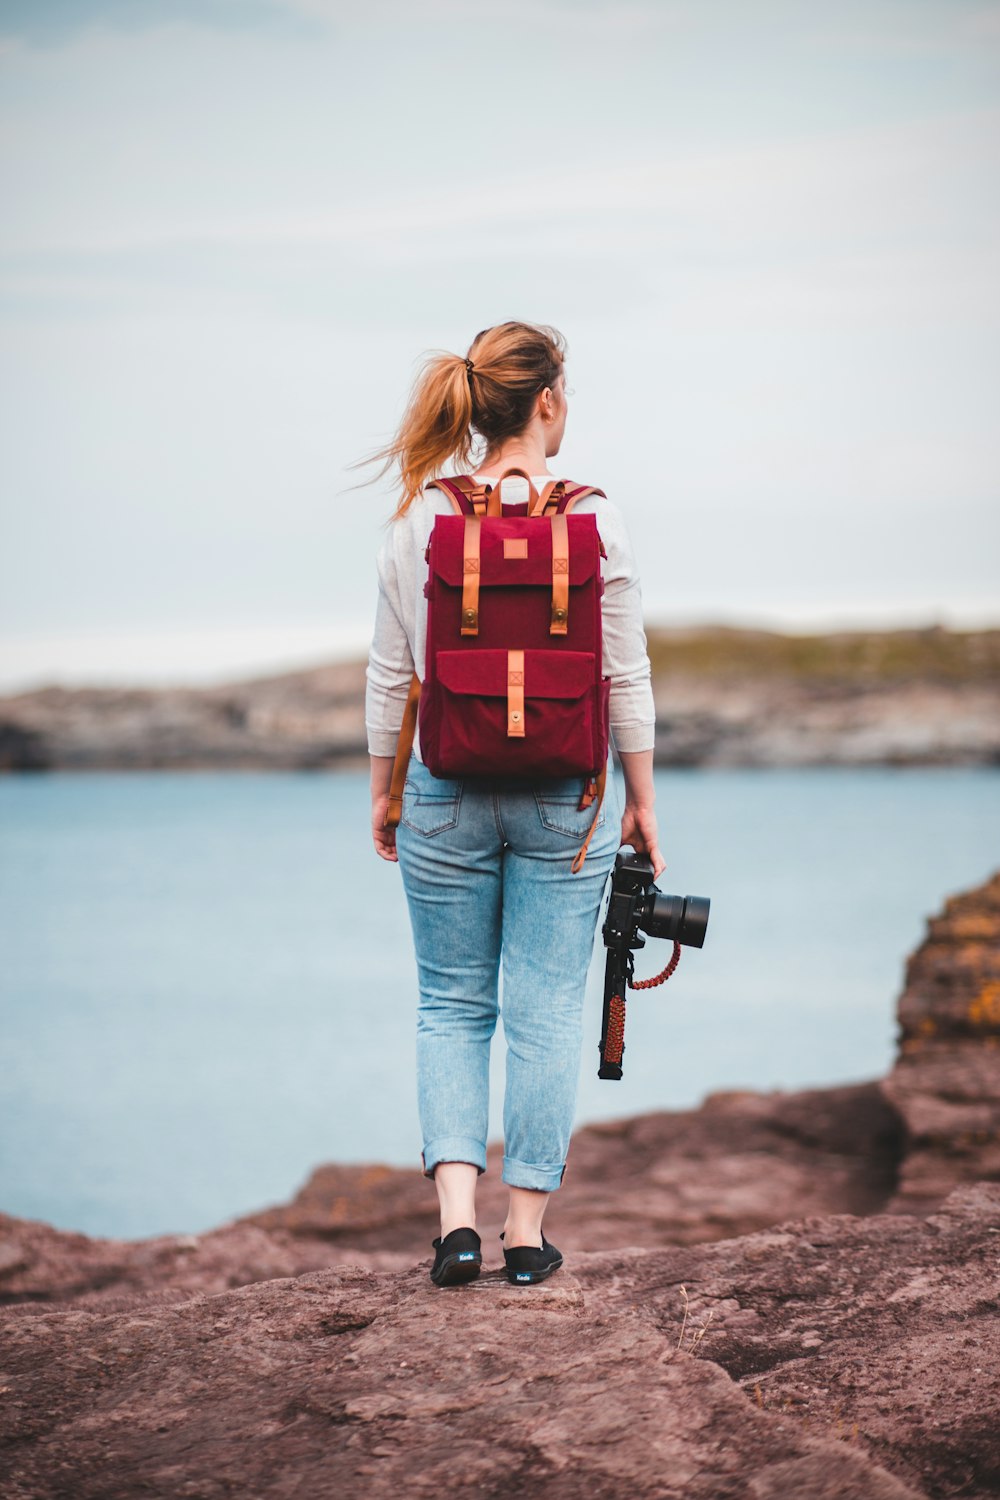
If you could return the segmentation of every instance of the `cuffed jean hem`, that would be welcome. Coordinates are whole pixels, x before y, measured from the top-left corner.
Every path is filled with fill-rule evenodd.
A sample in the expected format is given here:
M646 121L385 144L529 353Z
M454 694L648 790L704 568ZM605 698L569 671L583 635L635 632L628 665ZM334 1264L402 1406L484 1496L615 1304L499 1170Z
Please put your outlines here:
M437 1165L443 1162L460 1162L475 1165L480 1175L486 1171L486 1149L484 1144L474 1139L456 1136L438 1138L427 1143L422 1153L423 1173L425 1177L432 1178Z
M509 1186L551 1192L560 1187L565 1171L565 1164L557 1167L541 1167L525 1163L505 1156L503 1160L502 1181Z

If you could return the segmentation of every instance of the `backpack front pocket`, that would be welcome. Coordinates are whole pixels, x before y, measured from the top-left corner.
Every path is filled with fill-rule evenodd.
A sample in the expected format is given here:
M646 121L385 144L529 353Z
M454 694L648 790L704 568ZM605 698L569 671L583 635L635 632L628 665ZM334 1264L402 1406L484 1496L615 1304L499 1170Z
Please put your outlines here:
M598 765L602 685L594 680L594 658L590 653L547 649L506 650L490 648L437 652L431 690L421 702L421 712L436 720L428 743L436 746L436 772L441 775L528 776L587 775ZM425 744L424 721L421 717L421 745Z

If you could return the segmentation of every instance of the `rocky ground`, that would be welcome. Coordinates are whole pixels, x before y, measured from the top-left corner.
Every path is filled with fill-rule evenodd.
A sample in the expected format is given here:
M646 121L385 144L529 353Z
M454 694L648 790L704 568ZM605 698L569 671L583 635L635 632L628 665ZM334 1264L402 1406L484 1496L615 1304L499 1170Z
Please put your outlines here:
M472 1286L439 1292L426 1277L434 1221L420 1174L384 1168L321 1168L292 1203L203 1234L125 1243L62 1233L42 1224L0 1216L0 1487L4 1497L361 1496L446 1490L455 1496L666 1497L827 1500L998 1495L1000 1479L1000 877L949 902L908 964L898 1061L886 1081L796 1094L714 1096L700 1108L580 1130L548 1229L567 1254L567 1266L541 1288L513 1289L501 1275L498 1242L485 1239L487 1273ZM482 1218L495 1234L501 1213L496 1171L488 1173Z
M920 764L1000 765L1000 631L954 632L938 629L803 636L720 628L649 631L657 711L656 759L662 765L721 766ZM67 687L56 684L0 698L0 770L190 768L314 769L362 762L367 751L363 720L364 668L362 663L343 663L205 688Z

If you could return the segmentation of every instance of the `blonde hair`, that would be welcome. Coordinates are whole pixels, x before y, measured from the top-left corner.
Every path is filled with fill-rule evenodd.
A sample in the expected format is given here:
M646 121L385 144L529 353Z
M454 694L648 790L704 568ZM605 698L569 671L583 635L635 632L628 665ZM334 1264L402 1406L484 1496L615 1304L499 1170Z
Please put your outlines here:
M561 334L550 326L509 321L478 333L465 356L440 351L427 357L414 385L404 416L392 441L365 462L383 461L377 479L398 465L403 490L393 518L403 515L428 481L453 461L461 471L470 466L476 435L491 447L521 432L530 420L536 395L559 380L567 347Z

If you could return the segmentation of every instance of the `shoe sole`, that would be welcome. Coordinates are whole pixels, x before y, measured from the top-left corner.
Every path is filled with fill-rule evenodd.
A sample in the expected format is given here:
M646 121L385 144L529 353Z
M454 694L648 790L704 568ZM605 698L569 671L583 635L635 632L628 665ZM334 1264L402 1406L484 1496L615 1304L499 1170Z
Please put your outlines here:
M507 1277L510 1284L517 1286L526 1286L540 1283L562 1267L564 1261L561 1259L540 1272L525 1272L519 1273L507 1269Z
M470 1259L467 1251L448 1256L437 1270L431 1272L431 1279L437 1286L449 1286L465 1284L477 1279L480 1274L482 1261L480 1256Z

